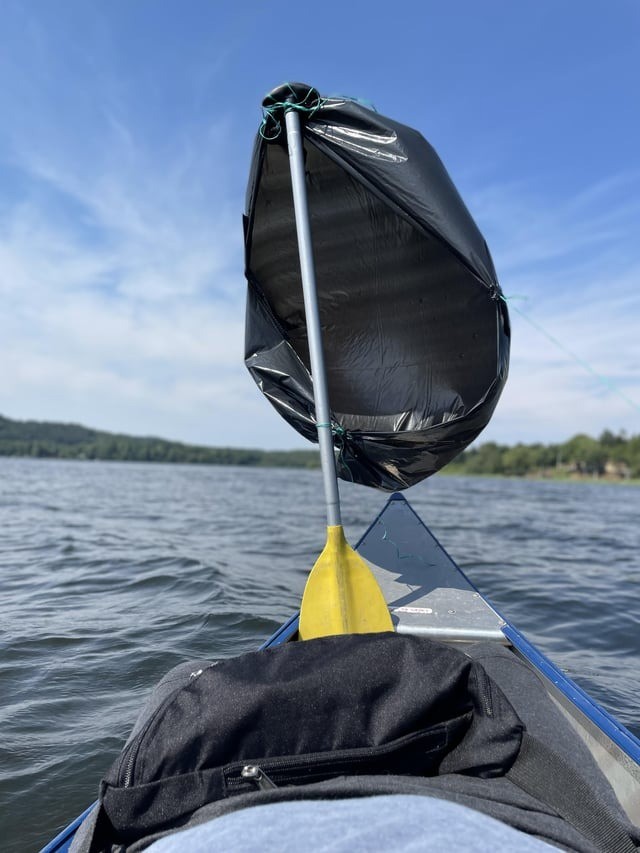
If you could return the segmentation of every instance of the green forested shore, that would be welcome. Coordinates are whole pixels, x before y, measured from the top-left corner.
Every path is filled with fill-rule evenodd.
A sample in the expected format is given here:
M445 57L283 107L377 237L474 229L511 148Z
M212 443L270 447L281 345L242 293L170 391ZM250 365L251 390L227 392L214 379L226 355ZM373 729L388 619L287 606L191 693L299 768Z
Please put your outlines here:
M448 465L448 470L455 473L513 476L536 476L566 478L599 477L613 480L640 479L640 435L627 437L624 433L617 435L606 429L597 439L581 433L563 443L546 445L539 443L530 444L502 445L491 442L469 449Z
M20 456L47 458L132 461L282 467L319 467L319 455L315 450L267 451L257 449L219 448L184 444L153 437L137 437L100 431L73 424L13 420L0 416L0 456Z
M137 437L100 431L73 424L13 420L0 416L0 456L21 456L47 458L112 460L259 466L319 467L319 458L316 450L266 451L257 449L219 448L191 445L150 437ZM540 443L530 444L502 445L490 442L469 449L450 463L446 470L451 473L483 475L566 477L598 477L623 480L640 478L640 436L617 435L607 430L598 439L580 434L563 443L546 445Z

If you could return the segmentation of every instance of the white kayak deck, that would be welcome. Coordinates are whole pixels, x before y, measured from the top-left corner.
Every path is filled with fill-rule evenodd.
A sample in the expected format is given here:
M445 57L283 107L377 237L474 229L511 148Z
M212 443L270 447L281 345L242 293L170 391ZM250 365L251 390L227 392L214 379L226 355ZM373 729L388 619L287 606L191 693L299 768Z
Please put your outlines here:
M393 496L357 546L357 550L370 566L378 580L390 609L396 632L424 635L446 642L471 642L490 640L508 643L502 631L506 621L486 602L415 513L407 501L399 494Z

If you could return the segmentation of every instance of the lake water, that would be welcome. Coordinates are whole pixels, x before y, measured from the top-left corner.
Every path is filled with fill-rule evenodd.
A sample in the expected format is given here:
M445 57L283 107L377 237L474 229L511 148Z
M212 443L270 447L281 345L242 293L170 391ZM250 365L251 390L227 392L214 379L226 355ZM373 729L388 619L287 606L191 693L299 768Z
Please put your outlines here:
M255 649L298 606L307 573L325 542L321 476L318 471L155 465L0 458L0 733L0 844L8 852L36 850L96 798L99 779L117 754L149 689L169 668L186 659L228 656ZM560 483L438 476L406 492L414 508L478 587L534 642L635 734L640 735L640 488L590 483ZM344 483L341 487L346 533L354 544L387 499L383 494Z

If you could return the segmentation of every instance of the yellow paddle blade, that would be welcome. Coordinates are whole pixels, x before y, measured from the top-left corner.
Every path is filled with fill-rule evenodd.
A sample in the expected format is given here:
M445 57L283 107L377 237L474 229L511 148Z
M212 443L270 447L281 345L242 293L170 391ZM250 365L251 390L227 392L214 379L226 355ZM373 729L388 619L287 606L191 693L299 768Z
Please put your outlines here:
M302 640L341 634L394 631L389 610L377 581L366 563L347 543L342 526L327 526L327 542L308 578L302 600L299 625L299 635Z

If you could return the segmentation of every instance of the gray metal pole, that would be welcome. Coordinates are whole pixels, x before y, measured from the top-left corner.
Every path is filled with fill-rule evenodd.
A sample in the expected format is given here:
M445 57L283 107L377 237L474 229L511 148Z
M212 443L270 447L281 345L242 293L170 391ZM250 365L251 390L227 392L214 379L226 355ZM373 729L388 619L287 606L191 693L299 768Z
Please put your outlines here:
M341 518L336 468L330 421L330 412L319 315L316 283L310 230L304 166L303 146L298 113L292 108L285 115L300 263L309 346L320 454L325 493L328 526L341 525Z

